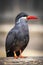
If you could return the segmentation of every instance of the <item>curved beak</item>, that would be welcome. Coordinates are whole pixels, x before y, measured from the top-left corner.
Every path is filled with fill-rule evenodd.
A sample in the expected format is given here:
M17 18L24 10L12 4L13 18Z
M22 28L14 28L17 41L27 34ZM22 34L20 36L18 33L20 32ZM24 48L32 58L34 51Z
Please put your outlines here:
M38 19L37 16L27 16L27 18L26 16L27 20L36 19Z

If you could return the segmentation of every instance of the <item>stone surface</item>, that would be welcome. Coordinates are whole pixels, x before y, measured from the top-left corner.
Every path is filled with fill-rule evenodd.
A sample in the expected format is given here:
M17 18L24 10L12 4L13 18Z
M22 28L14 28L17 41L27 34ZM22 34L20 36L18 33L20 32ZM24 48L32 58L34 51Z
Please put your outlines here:
M15 59L12 57L8 57L10 58L7 57L5 58L0 58L0 65L43 65L43 57L28 57Z

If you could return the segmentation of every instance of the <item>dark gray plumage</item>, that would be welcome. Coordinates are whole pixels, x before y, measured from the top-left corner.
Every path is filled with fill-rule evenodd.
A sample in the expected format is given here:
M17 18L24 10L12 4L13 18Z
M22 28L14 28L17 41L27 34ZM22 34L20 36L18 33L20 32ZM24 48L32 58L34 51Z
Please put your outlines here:
M26 47L29 41L29 37L28 24L27 19L26 21L23 17L29 16L28 15L24 13L20 13L16 18L15 21L15 25L9 32L6 39L6 46L5 44L6 50L6 56L9 57L13 57L14 55L13 51L16 51L17 56L21 55L20 54L19 52L20 48L22 51L23 53L23 51Z

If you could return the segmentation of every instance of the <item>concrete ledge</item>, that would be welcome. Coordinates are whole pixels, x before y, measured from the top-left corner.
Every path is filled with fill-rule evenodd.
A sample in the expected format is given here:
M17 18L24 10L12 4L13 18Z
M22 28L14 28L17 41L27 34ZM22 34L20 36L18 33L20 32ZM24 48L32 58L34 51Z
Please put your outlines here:
M15 59L12 57L13 58L9 57L10 58L5 57L7 58L0 58L0 65L43 65L43 57L31 57L21 58Z

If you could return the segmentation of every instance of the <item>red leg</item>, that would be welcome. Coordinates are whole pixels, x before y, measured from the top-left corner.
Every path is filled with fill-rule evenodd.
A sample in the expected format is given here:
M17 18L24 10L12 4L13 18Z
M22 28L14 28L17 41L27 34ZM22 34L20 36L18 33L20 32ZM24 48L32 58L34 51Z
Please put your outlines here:
M25 57L21 55L22 51L20 49L20 56L18 57L23 58Z
M17 59L18 57L16 54L15 50L14 52L14 58Z

